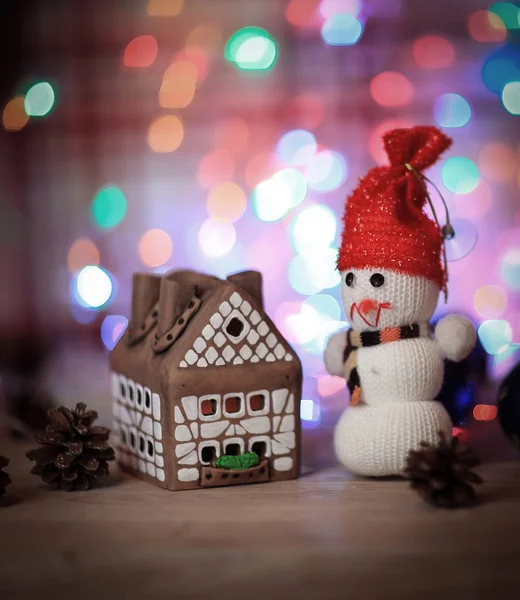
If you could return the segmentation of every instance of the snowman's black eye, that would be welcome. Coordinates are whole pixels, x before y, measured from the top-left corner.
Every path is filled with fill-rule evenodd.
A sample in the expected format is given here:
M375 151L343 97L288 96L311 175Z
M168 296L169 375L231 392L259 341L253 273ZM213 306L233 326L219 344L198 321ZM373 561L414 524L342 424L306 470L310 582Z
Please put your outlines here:
M350 287L353 285L354 279L354 275L352 272L348 272L350 273L347 273L345 280L346 285Z
M381 287L384 283L385 280L383 275L379 273L374 273L370 278L370 282L373 287Z

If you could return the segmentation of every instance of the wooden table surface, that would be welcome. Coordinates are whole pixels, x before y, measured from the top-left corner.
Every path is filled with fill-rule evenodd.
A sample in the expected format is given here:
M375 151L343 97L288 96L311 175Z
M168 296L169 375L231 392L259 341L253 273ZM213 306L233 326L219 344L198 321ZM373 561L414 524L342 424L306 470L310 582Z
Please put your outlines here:
M171 493L114 471L106 485L86 493L53 491L29 474L30 465L23 456L25 445L0 440L0 451L11 457L10 473L13 480L8 496L0 500L0 599L85 598L271 598L354 598L430 598L485 599L519 598L520 590L520 473L518 456L506 450L508 460L496 460L508 446L495 424L486 424L501 443L489 443L488 428L485 432L488 462L478 469L486 483L479 488L481 503L474 509L448 511L427 507L403 480L374 480L354 478L319 452L321 435L312 431L305 434L304 460L313 456L315 464L297 481Z

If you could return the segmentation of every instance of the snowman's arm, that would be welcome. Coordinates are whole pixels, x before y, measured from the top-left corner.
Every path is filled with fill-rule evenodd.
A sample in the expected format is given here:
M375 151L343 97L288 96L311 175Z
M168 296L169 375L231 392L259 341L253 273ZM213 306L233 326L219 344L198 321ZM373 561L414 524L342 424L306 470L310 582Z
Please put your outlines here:
M347 341L346 329L333 334L329 339L324 354L324 360L326 368L329 374L336 376L345 377L343 356Z
M474 347L476 342L476 331L474 325L464 316L455 314L451 314L440 319L435 328L435 338L442 352L447 359L456 362L458 362L466 358Z

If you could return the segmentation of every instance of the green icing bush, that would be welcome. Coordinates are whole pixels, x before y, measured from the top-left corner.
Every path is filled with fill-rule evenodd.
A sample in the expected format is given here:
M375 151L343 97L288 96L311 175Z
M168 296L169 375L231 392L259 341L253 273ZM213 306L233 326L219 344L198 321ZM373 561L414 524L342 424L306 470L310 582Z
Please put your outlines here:
M221 468L237 470L245 470L258 465L259 463L259 456L254 452L250 452L236 456L222 455L215 462L215 466Z

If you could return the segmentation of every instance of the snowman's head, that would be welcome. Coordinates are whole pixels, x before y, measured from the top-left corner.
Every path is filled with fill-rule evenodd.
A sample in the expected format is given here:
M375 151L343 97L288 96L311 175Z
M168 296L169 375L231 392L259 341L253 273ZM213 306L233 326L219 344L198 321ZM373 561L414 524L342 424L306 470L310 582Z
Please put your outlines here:
M388 270L372 268L368 269L349 269L342 271L342 296L346 317L355 331L376 330L407 325L419 322L426 322L430 320L436 307L440 290L439 284L425 277L398 273Z

